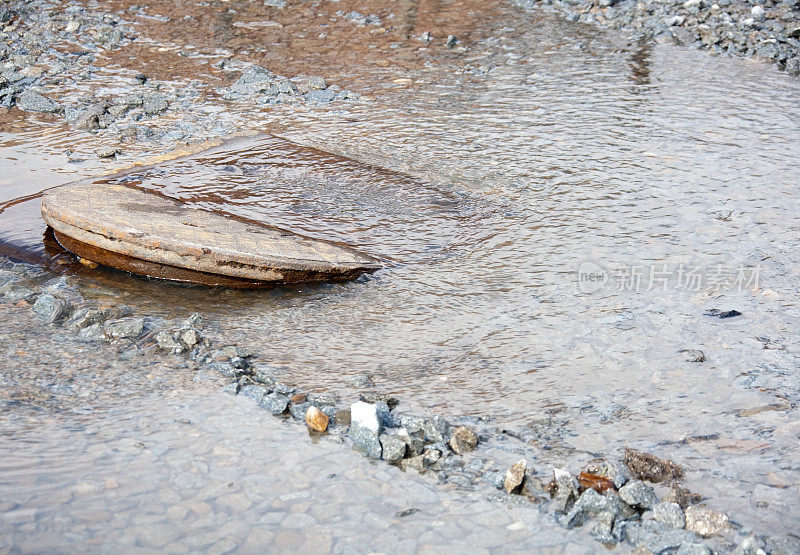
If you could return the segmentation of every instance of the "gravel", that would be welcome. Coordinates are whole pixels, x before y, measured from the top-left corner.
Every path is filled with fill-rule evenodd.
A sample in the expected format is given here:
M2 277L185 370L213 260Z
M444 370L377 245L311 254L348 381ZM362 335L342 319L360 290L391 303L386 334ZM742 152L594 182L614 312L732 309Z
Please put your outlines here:
M661 43L680 45L738 56L759 57L794 76L800 73L800 5L794 0L760 0L757 5L741 0L651 0L646 2L606 0L512 0L517 6L532 10L545 8L558 12L571 21L579 21L612 29L624 30Z

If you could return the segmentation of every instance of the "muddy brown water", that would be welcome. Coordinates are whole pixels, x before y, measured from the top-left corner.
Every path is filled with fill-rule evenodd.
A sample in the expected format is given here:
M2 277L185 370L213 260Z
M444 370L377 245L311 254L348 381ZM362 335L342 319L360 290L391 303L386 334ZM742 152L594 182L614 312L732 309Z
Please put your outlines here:
M617 453L627 444L667 455L689 468L688 485L747 527L777 533L800 528L800 457L797 287L800 130L800 83L754 62L623 40L587 28L494 6L480 11L486 24L463 30L469 51L425 48L414 38L386 37L337 18L329 40L343 46L351 33L360 33L363 67L325 55L331 76L352 76L345 85L372 98L359 103L262 108L239 102L226 108L226 119L267 134L235 141L207 155L170 163L126 178L199 207L222 210L314 236L343 241L388 262L386 268L371 277L344 284L279 287L267 292L234 292L158 283L113 273L79 269L84 289L100 299L121 301L158 316L205 313L229 341L249 345L288 382L349 394L346 378L369 373L381 390L401 395L405 410L491 415L500 426L559 429L560 455L542 462L567 464L593 454ZM31 118L0 133L4 171L2 199L12 199L110 166L96 161L68 165L60 152L77 138L44 118ZM33 200L0 215L3 241L30 253L46 253ZM241 57L270 64L269 48L259 56L235 41L251 31L234 25L205 44L200 37L163 37L168 26L141 20L156 46L195 43L210 51L220 40ZM279 62L286 74L308 70L327 75L316 52L305 61ZM724 319L703 315L708 309L739 310L742 316ZM688 363L683 349L702 349L707 361ZM430 21L442 23L463 21L446 9ZM165 64L165 58L138 53L141 63ZM348 9L341 3L320 5L325 13ZM81 136L71 148L86 148L95 139ZM605 285L592 293L590 279L604 277ZM282 43L276 49L290 58L292 48ZM398 58L388 54L392 41L398 42ZM224 81L209 70L208 84ZM396 17L414 20L412 8ZM122 64L119 52L107 63Z

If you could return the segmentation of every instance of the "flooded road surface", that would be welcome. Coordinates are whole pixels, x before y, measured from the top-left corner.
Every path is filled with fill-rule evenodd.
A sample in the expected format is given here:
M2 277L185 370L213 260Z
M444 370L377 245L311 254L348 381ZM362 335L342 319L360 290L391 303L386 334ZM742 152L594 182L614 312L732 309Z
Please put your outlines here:
M170 44L164 57L139 55L150 69L195 62L209 71L197 73L205 88L223 85L210 53L220 40L240 57L286 73L326 70L367 99L347 104L259 106L244 102L225 105L225 119L238 129L252 128L266 134L235 140L205 154L131 173L124 179L207 209L220 210L318 237L344 241L387 262L376 275L346 284L279 287L267 292L233 292L157 283L109 272L80 270L83 292L171 318L202 311L227 341L251 346L258 359L278 368L284 381L352 396L347 379L369 374L380 390L400 395L403 409L492 416L498 424L544 434L552 444L541 450L541 464L565 464L632 446L666 455L688 468L687 485L736 521L769 534L800 528L800 475L797 277L800 181L800 82L754 63L648 43L629 43L587 27L503 8L470 6L476 12L444 9L428 18L432 30L462 25L460 48L421 44L412 9L394 15L413 27L406 38L388 37L338 17L327 40L339 45L357 31L366 43L337 61L316 51L306 59L280 58L245 48L241 33L276 31L277 25L236 26L233 14L213 38L163 36L169 26L141 20L155 47ZM55 154L66 136L54 123L29 121L25 130L3 128L0 156L6 168L3 200L112 166L95 160L73 164ZM35 208L19 206L17 218L0 218L3 243L44 250ZM69 443L70 434L58 431L58 416L49 416L41 446L27 446L24 457L42 456L49 444ZM236 412L229 402L187 391L184 411L204 413L209 405ZM178 55L193 40L206 61ZM116 400L118 410L140 420L138 409ZM82 134L72 148L88 150L93 138ZM347 8L341 3L316 5L327 14ZM131 153L155 153L160 147L130 145ZM689 362L688 349L703 351L705 362ZM278 427L265 433L275 442L288 441ZM221 437L228 432L211 424L201 433ZM742 312L730 319L706 314L713 310ZM221 102L208 92L206 106ZM274 46L289 55L291 44ZM122 63L119 52L107 63Z

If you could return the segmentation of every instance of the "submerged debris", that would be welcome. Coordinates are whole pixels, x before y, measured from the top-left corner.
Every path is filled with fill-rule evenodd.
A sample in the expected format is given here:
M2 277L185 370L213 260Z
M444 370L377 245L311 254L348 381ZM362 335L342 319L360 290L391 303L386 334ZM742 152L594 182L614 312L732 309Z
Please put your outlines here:
M657 483L676 478L682 478L684 474L682 468L674 462L659 458L654 455L629 449L625 449L623 461L633 476L639 479Z

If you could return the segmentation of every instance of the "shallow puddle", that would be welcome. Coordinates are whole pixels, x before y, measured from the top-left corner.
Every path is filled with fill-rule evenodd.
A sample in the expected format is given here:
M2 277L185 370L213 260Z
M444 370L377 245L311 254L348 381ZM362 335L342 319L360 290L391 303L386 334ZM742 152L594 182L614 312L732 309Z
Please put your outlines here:
M383 391L399 394L405 408L456 414L488 414L500 424L538 429L544 424L559 430L560 446L578 457L617 452L626 445L659 450L690 468L689 483L713 505L754 528L776 532L800 525L797 408L738 416L783 399L793 408L800 402L797 289L800 158L800 82L758 64L671 47L628 43L586 27L499 8L486 8L486 26L462 36L471 49L430 53L411 38L398 47L406 71L368 66L355 78L352 59L331 61L331 74L352 76L349 86L374 97L359 103L267 108L233 104L225 113L239 127L271 133L237 140L203 154L143 169L121 179L206 209L219 210L322 238L344 241L387 262L376 275L345 284L281 287L259 292L234 292L168 284L75 266L46 251L35 199L0 213L0 241L41 258L54 272L79 272L81 287L96 297L131 304L155 315L176 316L199 311L209 316L227 341L250 345L260 359L279 368L285 381L348 394L345 378L368 373ZM4 128L0 153L7 174L2 199L37 193L45 186L96 172L100 162L70 165L56 154L65 137ZM233 51L242 33L271 28L229 25ZM703 314L711 309L737 309L743 315L725 320ZM686 362L685 349L702 349L707 361ZM317 54L304 66L277 70L312 71ZM445 9L433 21L454 17ZM243 52L257 62L270 57Z

